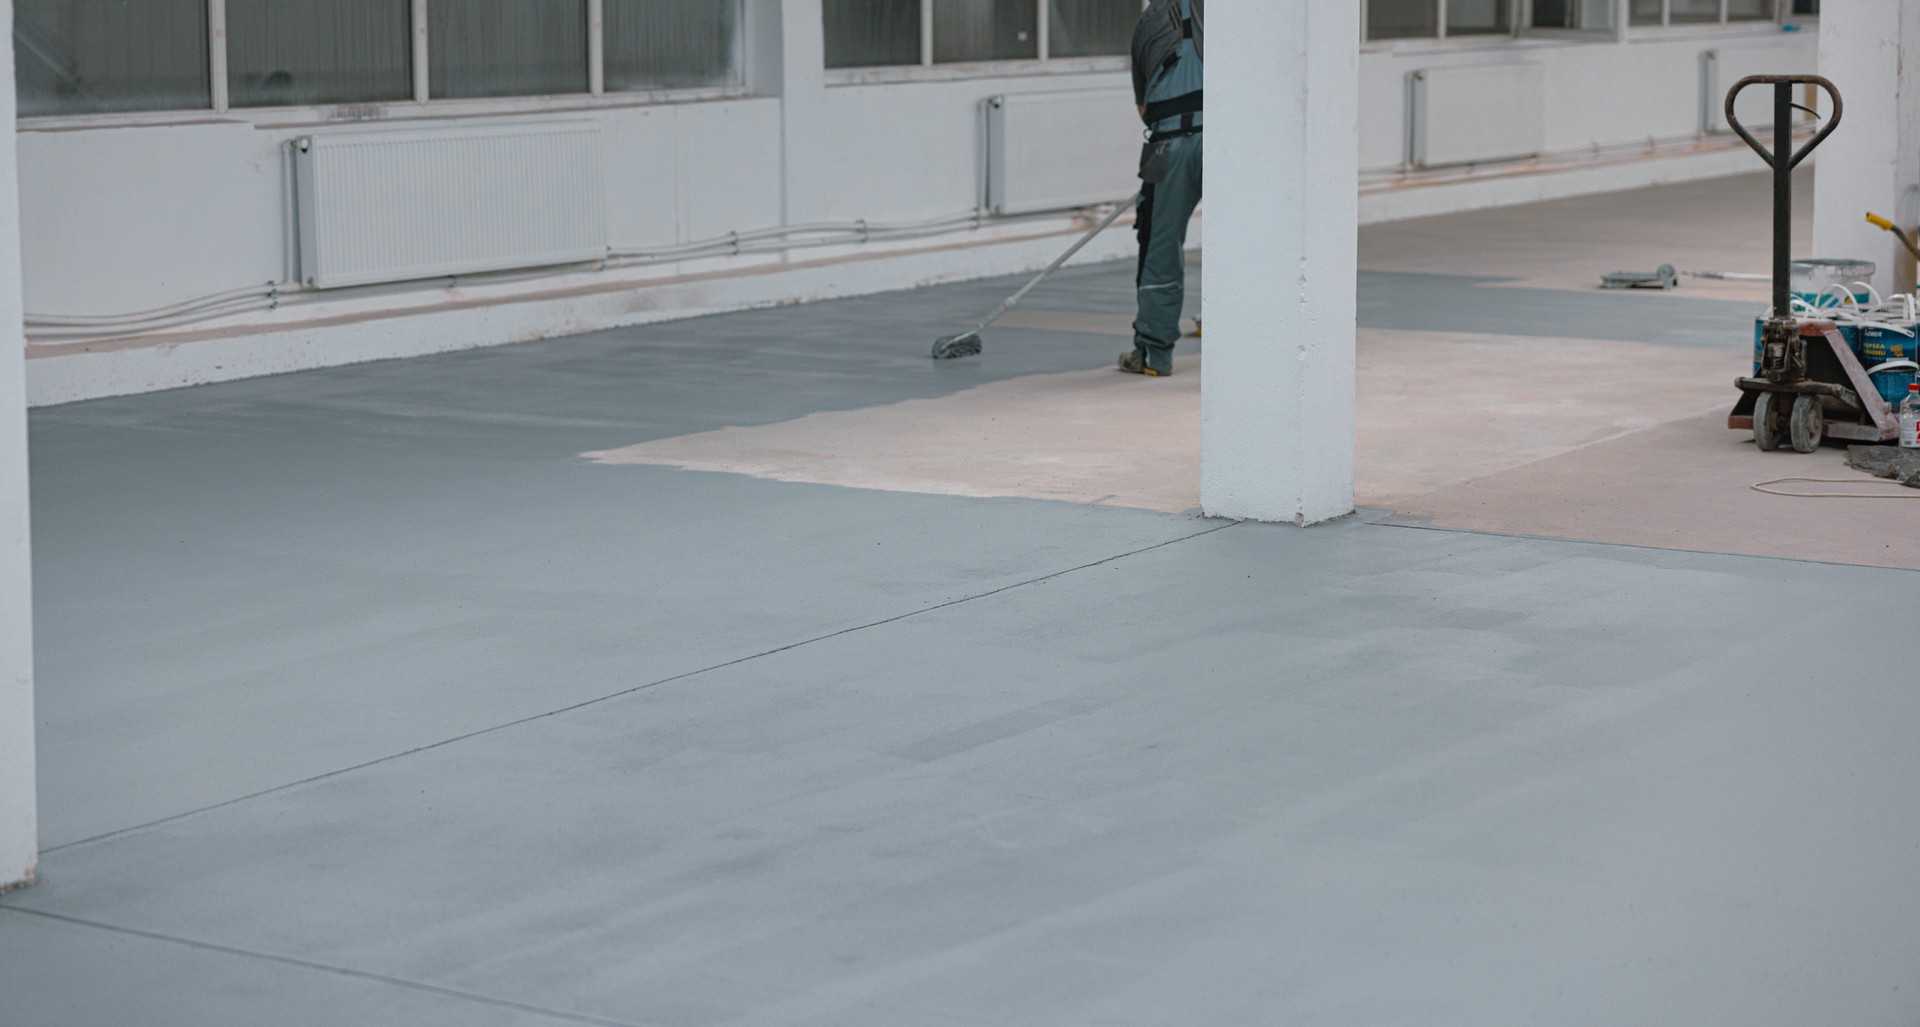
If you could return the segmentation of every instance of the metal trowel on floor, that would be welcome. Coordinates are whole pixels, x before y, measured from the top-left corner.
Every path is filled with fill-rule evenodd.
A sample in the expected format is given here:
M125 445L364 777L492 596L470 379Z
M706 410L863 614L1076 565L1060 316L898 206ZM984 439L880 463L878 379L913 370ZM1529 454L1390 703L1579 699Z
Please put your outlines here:
M1669 290L1677 288L1679 275L1673 265L1663 264L1653 272L1618 271L1602 275L1602 287L1606 289L1630 289L1635 288Z
M1667 290L1677 288L1681 277L1723 281L1744 281L1763 282L1770 281L1770 276L1765 274L1721 271L1678 271L1668 263L1652 272L1613 272L1602 276L1602 289L1624 289L1637 288Z

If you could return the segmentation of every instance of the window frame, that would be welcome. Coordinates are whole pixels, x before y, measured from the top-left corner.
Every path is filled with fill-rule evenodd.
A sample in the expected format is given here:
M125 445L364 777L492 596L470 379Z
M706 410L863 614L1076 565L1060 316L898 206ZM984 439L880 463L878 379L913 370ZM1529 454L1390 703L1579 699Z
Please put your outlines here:
M1444 48L1457 49L1504 45L1525 40L1597 41L1696 35L1717 36L1752 33L1763 30L1777 32L1782 25L1818 22L1818 15L1792 15L1791 0L1771 0L1774 12L1769 17L1730 19L1731 0L1720 0L1719 21L1675 24L1671 20L1672 0L1662 0L1662 23L1633 25L1629 0L1611 0L1614 6L1614 26L1610 29L1557 29L1532 27L1533 0L1516 0L1512 7L1513 29L1510 34L1484 33L1449 35L1446 30L1448 0L1436 0L1436 35L1374 40L1366 36L1370 0L1361 0L1361 48L1367 52Z
M605 84L605 0L577 0L586 7L588 92L480 98L437 98L430 95L428 0L410 0L412 96L382 101L315 105L232 107L230 100L225 0L204 0L208 14L209 106L177 109L27 116L17 119L21 131L247 121L261 128L307 127L334 124L582 111L744 98L753 95L753 68L748 56L757 26L756 4L742 0L729 0L740 6L738 40L740 81L719 86L607 91Z
M1051 16L1053 0L1036 0L1036 58L940 63L934 60L934 0L920 0L920 58L918 63L825 69L826 83L829 87L928 81L955 81L984 78L1017 77L1126 71L1130 66L1130 56L1123 55L1058 58L1051 56ZM1140 0L1141 11L1145 11L1150 0Z
M1782 20L1784 24L1795 25L1803 25L1818 24L1821 16L1818 12L1803 14L1795 13L1793 9L1793 0L1781 0Z
M1732 31L1750 30L1757 26L1767 26L1776 31L1781 25L1807 20L1807 16L1792 16L1790 0L1770 0L1773 10L1771 15L1755 18L1731 19L1731 0L1719 0L1720 11L1718 21L1674 22L1672 17L1674 0L1661 0L1662 20L1657 24L1649 23L1633 24L1629 13L1624 13L1626 31L1635 35L1675 35L1722 34Z
M1448 34L1449 0L1431 0L1435 5L1436 34L1428 36L1415 36L1374 39L1368 35L1372 0L1360 0L1360 28L1362 48L1370 50L1392 50L1410 46L1431 47L1437 44L1447 46L1469 48L1475 45L1485 45L1499 41L1510 41L1519 37L1531 11L1531 0L1515 0L1509 6L1507 31L1477 32L1455 35Z
M1593 0L1612 7L1612 23L1609 27L1588 29L1568 28L1545 28L1533 26L1535 0L1525 0L1525 8L1521 17L1520 37L1524 38L1551 39L1580 42L1619 41L1622 37L1622 27L1629 9L1628 0Z

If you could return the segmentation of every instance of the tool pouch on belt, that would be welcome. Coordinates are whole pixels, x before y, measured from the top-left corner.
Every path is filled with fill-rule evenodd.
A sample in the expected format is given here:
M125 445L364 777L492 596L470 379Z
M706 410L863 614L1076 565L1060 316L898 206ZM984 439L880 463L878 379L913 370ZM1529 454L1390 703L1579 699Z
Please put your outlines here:
M1157 184L1165 180L1172 163L1171 140L1148 141L1143 147L1139 168L1139 176L1144 184Z

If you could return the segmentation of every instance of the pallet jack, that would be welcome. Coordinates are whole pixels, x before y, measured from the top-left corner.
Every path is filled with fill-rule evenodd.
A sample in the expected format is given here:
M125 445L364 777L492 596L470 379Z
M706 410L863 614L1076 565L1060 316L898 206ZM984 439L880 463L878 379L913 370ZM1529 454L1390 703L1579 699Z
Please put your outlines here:
M1897 418L1833 320L1793 317L1790 292L1792 171L1839 127L1843 114L1843 101L1836 87L1822 76L1749 76L1736 83L1726 97L1726 122L1774 171L1774 232L1771 313L1762 330L1759 374L1735 380L1741 395L1728 419L1729 429L1750 429L1756 444L1763 451L1778 450L1784 442L1799 453L1814 453L1825 437L1868 442L1889 442L1898 436ZM1793 150L1792 117L1794 109L1808 110L1792 102L1795 85L1815 85L1826 92L1834 105L1831 119L1800 150ZM1739 121L1734 107L1741 92L1757 84L1774 86L1774 146L1769 150Z

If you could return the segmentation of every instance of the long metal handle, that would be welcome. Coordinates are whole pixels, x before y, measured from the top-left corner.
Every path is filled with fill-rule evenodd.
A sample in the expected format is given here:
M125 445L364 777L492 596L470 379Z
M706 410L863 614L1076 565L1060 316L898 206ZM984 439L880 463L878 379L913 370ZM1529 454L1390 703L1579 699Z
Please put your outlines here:
M1790 317L1790 279L1793 170L1838 128L1843 118L1844 106L1840 93L1830 80L1817 75L1791 75L1787 76L1749 76L1736 83L1726 96L1725 109L1727 123L1774 170L1773 317L1777 319ZM1794 85L1814 85L1824 90L1833 102L1832 118L1799 150L1794 152L1792 139L1793 89ZM1753 85L1770 85L1774 86L1774 144L1771 150L1762 145L1737 117L1736 102L1741 92Z
M1780 162L1776 153L1792 153L1786 170L1794 169L1836 130L1843 120L1844 106L1841 94L1830 80L1818 75L1762 76L1744 77L1730 89L1725 102L1725 117L1730 127L1772 167L1778 168ZM1783 98L1790 118L1792 108L1791 87L1795 85L1814 85L1825 91L1833 103L1832 116L1807 144L1796 152L1791 149L1790 132L1784 137L1789 141L1784 145L1780 144L1779 115ZM1764 147L1740 121L1736 113L1736 101L1741 92L1752 85L1774 84L1776 92L1776 145L1772 151Z
M1020 302L1029 293L1049 276L1061 268L1064 264L1137 204L1139 198L1137 194L1120 202L1115 209L1047 267L1036 275L1019 290L1002 303L999 308L976 327L974 331L979 331L991 325Z

